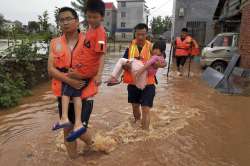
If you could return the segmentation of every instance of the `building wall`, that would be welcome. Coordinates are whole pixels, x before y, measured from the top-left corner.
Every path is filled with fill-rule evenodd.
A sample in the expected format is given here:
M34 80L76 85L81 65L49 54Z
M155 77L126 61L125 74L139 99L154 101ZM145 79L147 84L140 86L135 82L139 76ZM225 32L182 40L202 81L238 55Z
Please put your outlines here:
M240 39L240 47L241 63L241 67L245 68L250 69L250 35L250 3L247 4L247 5L243 7L242 12L242 17Z
M139 23L146 23L147 18L146 14L145 1L143 0L119 0L118 3L117 22L116 40L120 40L122 41L127 40L125 41L132 40L133 38L133 30L135 26ZM127 3L125 7L121 6L123 2ZM122 27L121 23L125 23L125 27ZM122 13L125 13L125 17L122 17ZM121 37L125 35L125 38Z
M187 26L187 22L194 21L204 22L206 23L205 32L205 36L204 43L202 44L206 44L211 41L214 36L214 29L213 16L219 1L220 0L174 0L174 11L173 15L174 19L173 22L173 26L172 37L180 36L180 32L182 28ZM179 12L180 8L184 8L184 17L179 17Z
M105 14L104 21L104 25L109 31L109 33L110 31L112 35L114 34L116 29L116 26L117 22L116 24L117 18L117 11L113 9L114 10L106 9ZM110 14L107 14L108 13Z
M122 29L125 27L121 27L121 23L124 22L126 23L126 29L129 28L133 29L135 26L137 24L141 22L146 23L146 18L144 12L144 2L142 1L123 1L126 2L126 7L122 7L121 4L122 1L119 1L118 4L117 22L117 27L118 29ZM123 11L124 12L126 13L126 17L122 17L121 15Z
M117 41L131 41L133 39L134 35L134 33L132 32L116 32L115 36Z

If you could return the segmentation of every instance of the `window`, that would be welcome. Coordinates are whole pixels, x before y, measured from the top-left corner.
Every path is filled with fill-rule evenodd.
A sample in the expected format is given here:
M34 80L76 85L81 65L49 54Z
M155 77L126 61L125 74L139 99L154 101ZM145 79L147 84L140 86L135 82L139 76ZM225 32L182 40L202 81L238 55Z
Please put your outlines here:
M121 2L121 7L126 7L126 2Z
M218 36L213 43L213 46L216 47L227 47L232 46L233 36Z
M110 23L108 22L105 24L108 26L110 26Z
M180 8L179 11L179 17L184 17L185 16L185 12L184 8Z
M122 33L122 38L126 38L126 33Z
M126 17L126 12L121 12L121 16L122 18Z
M125 22L121 22L121 27L124 28L126 27L126 23Z
M106 16L110 16L110 12L106 12Z

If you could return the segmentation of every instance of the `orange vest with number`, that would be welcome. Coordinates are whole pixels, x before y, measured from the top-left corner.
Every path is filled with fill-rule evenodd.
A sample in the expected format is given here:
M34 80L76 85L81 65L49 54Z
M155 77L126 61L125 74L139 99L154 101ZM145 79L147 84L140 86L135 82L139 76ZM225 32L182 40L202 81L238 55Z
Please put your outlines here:
M151 58L151 54L152 44L151 42L147 41L146 42L142 49L141 53L140 54L137 46L136 41L137 40L133 40L129 48L129 52L128 59L132 59L135 58L140 57L140 58L144 64ZM124 83L130 84L134 84L134 80L132 75L130 71L126 71L126 69L124 73L124 77L123 79ZM148 85L155 84L155 75L153 74L149 74L147 78L147 83Z
M66 39L65 35L59 37L52 40L50 45L51 50L50 51L51 54L54 58L54 67L55 67L59 70L64 69L68 69L73 67L79 64L79 57L83 55L84 35L81 33L79 33L79 39L77 45L74 49L71 54L68 48ZM83 99L94 96L97 92L98 88L95 83L93 79L91 81L90 79L88 86L84 88L81 97ZM52 90L54 94L54 95L58 97L62 95L61 93L62 89L62 82L53 78L52 81Z

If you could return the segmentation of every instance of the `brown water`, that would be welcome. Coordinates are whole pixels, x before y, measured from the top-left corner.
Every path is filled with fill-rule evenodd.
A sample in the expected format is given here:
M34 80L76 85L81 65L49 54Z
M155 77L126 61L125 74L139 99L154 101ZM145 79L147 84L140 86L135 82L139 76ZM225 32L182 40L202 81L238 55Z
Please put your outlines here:
M162 165L173 166L246 166L250 165L250 123L249 119L250 115L250 105L249 98L245 97L231 96L220 94L209 88L200 79L200 72L196 67L193 71L191 80L185 77L179 78L172 72L169 79L166 78L166 69L161 70L158 75L159 81L157 88L157 95L155 101L155 106L151 112L152 122L149 132L142 131L139 124L133 124L132 112L129 104L127 104L127 96L126 87L122 85L110 88L102 86L98 95L95 99L95 105L90 124L90 130L93 134L96 144L93 150L87 151L84 144L79 142L79 150L82 156L75 160L70 160L65 152L65 148L62 142L62 134L59 132L55 133L51 131L51 125L58 117L56 110L56 102L49 88L49 83L45 83L34 90L35 96L25 98L19 107L0 112L0 165L14 166L33 165L43 166L48 165L58 166L65 165L95 165L104 166L131 165L142 166L153 165L158 166ZM106 79L118 57L110 54L106 59L106 65L104 74Z

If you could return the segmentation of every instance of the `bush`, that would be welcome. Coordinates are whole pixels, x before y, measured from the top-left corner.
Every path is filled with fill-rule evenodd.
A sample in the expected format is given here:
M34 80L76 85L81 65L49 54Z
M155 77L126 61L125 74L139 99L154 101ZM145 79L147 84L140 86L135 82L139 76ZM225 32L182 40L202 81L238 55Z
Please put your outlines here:
M0 108L4 108L11 107L17 105L21 98L26 95L30 94L30 92L27 88L28 82L24 79L26 78L30 78L30 80L34 80L30 74L35 72L35 66L33 63L34 60L41 57L35 52L37 52L37 48L36 47L32 47L32 43L22 43L21 45L17 45L9 48L5 57L4 56L4 61L7 61L12 63L7 63L3 62L0 67Z
M23 76L18 76L16 80L12 79L10 74L8 73L4 73L0 75L0 79L4 81L1 81L0 84L0 95L1 93L0 100L0 107L4 108L11 107L17 105L19 101L21 98L22 97L28 94L28 91L25 91L25 82L22 77Z

